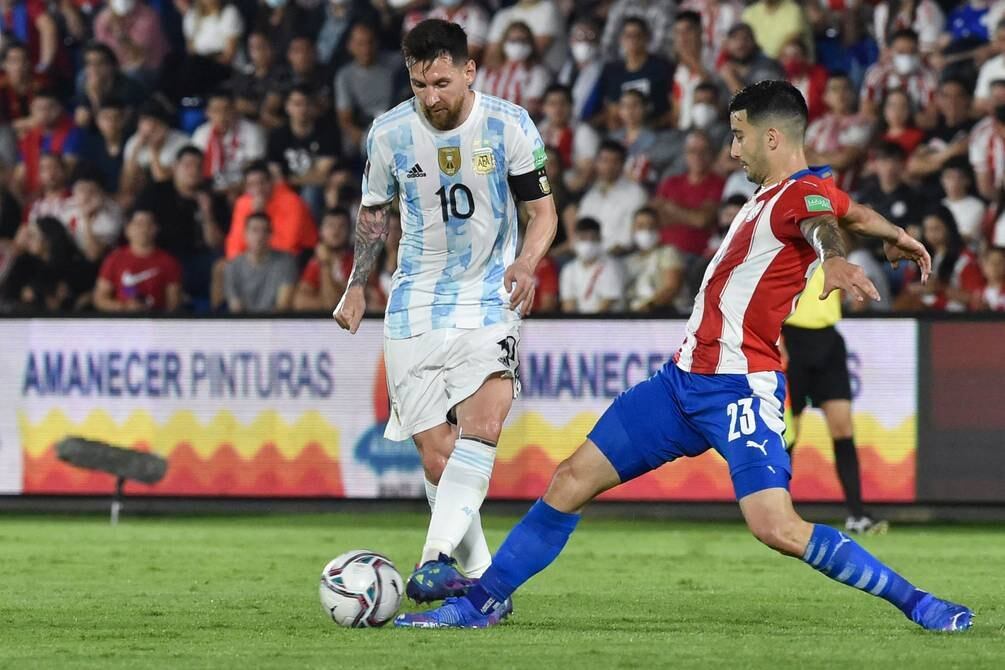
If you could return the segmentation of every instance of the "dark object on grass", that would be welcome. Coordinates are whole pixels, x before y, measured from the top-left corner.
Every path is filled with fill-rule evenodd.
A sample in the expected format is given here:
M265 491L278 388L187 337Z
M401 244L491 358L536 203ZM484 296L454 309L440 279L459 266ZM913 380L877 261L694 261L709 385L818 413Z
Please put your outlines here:
M57 454L60 460L82 468L106 472L116 477L116 483L111 510L111 524L116 524L122 507L123 489L126 479L154 485L164 477L167 467L167 460L160 456L137 451L79 437L70 436L65 438L57 444Z

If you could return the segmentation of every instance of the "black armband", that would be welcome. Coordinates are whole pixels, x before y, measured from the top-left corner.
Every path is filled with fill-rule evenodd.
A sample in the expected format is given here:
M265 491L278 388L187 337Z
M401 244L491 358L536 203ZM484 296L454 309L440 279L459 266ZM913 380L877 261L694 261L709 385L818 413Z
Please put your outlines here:
M521 175L513 175L508 178L511 191L519 201L527 202L539 199L547 196L551 194L551 187L545 170L543 167Z

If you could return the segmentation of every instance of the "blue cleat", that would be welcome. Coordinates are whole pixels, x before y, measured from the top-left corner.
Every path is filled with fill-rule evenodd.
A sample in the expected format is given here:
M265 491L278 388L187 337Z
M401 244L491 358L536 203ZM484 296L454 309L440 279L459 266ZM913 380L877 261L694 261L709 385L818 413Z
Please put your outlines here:
M971 628L973 615L971 610L965 606L940 599L930 594L925 594L914 607L910 619L927 630L951 632L963 631Z
M427 611L399 614L394 621L394 626L401 628L486 628L499 624L505 616L512 612L512 604L510 599L497 609L487 614L481 614L466 597L452 597L447 599L442 606Z
M456 560L441 553L437 559L428 561L413 572L406 586L406 596L417 603L426 603L464 595L476 581L463 576L456 567Z

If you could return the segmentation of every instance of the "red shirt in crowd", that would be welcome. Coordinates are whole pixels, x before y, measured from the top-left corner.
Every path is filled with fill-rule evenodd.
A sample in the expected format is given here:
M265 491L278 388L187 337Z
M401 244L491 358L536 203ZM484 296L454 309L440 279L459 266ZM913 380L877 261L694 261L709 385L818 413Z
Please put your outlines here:
M169 285L181 283L181 266L172 256L163 250L156 249L148 256L138 256L127 246L123 246L109 254L101 265L99 276L114 285L115 298L120 301L135 299L153 309L162 310L166 305L166 290Z
M667 200L680 207L693 210L697 210L708 203L719 203L725 184L724 178L714 173L710 173L697 183L690 182L687 173L666 178L660 184L656 192L657 197ZM662 243L670 245L685 253L700 255L706 249L712 232L711 228L697 228L682 222L670 222L661 231Z
M354 259L354 253L350 250L338 255L338 259L332 266L333 278L339 282L345 283L350 275ZM321 266L316 256L310 259L301 276L300 280L316 290L320 290L321 284Z
M542 308L542 304L543 298L550 295L554 297L555 301L553 304L558 305L559 283L559 275L558 270L553 260L546 255L538 264L535 270L535 292L534 301L532 307L532 312L536 312Z

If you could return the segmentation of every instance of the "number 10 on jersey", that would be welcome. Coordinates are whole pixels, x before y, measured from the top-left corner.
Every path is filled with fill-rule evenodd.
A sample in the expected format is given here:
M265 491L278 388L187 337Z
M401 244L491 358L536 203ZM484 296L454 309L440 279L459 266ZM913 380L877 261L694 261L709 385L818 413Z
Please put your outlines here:
M442 186L436 193L440 199L442 219L444 223L448 222L449 218L468 219L474 214L474 203L472 191L465 184L457 183L447 186Z

